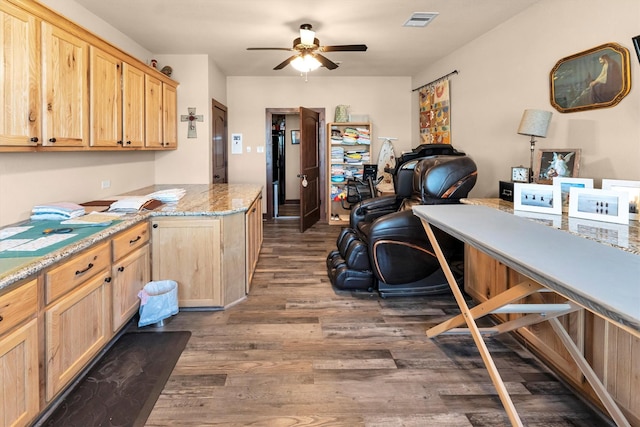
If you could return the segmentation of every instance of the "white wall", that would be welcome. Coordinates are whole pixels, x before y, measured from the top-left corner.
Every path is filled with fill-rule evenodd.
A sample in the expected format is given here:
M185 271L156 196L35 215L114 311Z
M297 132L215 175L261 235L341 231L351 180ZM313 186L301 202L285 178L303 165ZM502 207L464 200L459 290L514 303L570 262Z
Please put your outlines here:
M498 197L498 180L510 180L510 166L529 165L529 138L516 133L524 108L530 108L554 111L547 138L538 140L535 148L582 148L580 177L594 177L599 188L601 178L640 180L640 86L634 79L640 78L640 66L630 39L640 32L640 2L636 0L544 0L433 65L413 78L413 86L417 87L456 69L460 72L451 78L452 144L472 156L478 164L479 181L471 196L482 197ZM630 50L632 82L631 92L616 106L610 108L562 114L550 105L549 73L558 60L593 47L614 41ZM412 102L412 132L418 136L418 101L415 93Z
M243 133L244 154L229 154L229 182L234 183L252 183L265 186L266 180L266 159L264 153L257 153L257 146L265 146L268 135L266 131L266 108L296 108L300 106L312 108L325 108L327 121L333 121L336 105L343 104L350 105L350 112L356 114L368 114L373 125L372 160L376 162L380 144L377 136L391 136L399 138L395 141L396 153L411 148L411 90L409 77L317 77L310 73L307 83L303 77L228 77L227 91L229 114L229 133ZM249 146L252 152L247 152Z

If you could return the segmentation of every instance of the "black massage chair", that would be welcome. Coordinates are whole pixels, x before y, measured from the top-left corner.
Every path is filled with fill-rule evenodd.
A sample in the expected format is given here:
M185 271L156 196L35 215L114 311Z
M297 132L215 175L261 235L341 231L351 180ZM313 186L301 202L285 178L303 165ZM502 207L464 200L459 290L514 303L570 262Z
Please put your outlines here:
M437 155L421 159L415 159L405 162L396 168L398 182L396 199L405 195L392 213L385 213L390 205L381 208L384 213L371 206L386 198L369 199L354 207L349 227L343 228L337 240L337 249L329 253L327 260L328 275L335 290L377 292L382 296L430 295L448 292L449 287L419 218L413 215L411 207L417 204L459 203L460 199L466 197L477 181L477 168L472 159L462 154L449 155ZM460 262L463 258L463 243L434 227L434 232L446 258L452 262ZM412 179L410 195L402 185L410 170Z

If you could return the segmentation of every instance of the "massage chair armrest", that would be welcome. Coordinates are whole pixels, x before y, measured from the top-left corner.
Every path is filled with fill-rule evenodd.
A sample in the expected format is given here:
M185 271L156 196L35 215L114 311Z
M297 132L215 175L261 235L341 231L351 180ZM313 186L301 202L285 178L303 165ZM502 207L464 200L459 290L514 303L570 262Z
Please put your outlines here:
M369 199L363 201L354 206L350 215L350 227L356 228L358 223L363 221L370 222L380 217L398 211L403 199L395 195L390 196L386 196Z

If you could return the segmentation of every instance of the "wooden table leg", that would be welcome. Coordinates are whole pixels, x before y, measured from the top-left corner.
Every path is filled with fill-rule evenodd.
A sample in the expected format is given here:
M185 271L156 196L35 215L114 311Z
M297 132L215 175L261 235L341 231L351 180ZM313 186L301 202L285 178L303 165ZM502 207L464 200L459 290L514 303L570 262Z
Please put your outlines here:
M423 225L438 259L447 280L475 343L489 373L491 379L508 416L512 426L523 426L522 422L519 417L516 410L490 354L480 332L461 292L439 244L429 223L423 219L421 219Z

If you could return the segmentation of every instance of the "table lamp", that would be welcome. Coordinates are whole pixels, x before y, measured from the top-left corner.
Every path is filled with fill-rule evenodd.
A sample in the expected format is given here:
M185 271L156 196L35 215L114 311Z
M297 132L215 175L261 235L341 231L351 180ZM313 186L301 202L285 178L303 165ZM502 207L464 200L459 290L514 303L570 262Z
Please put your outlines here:
M526 109L523 114L517 133L530 136L530 163L529 182L533 182L533 160L536 138L537 137L545 138L546 137L552 114L552 112L542 110Z

